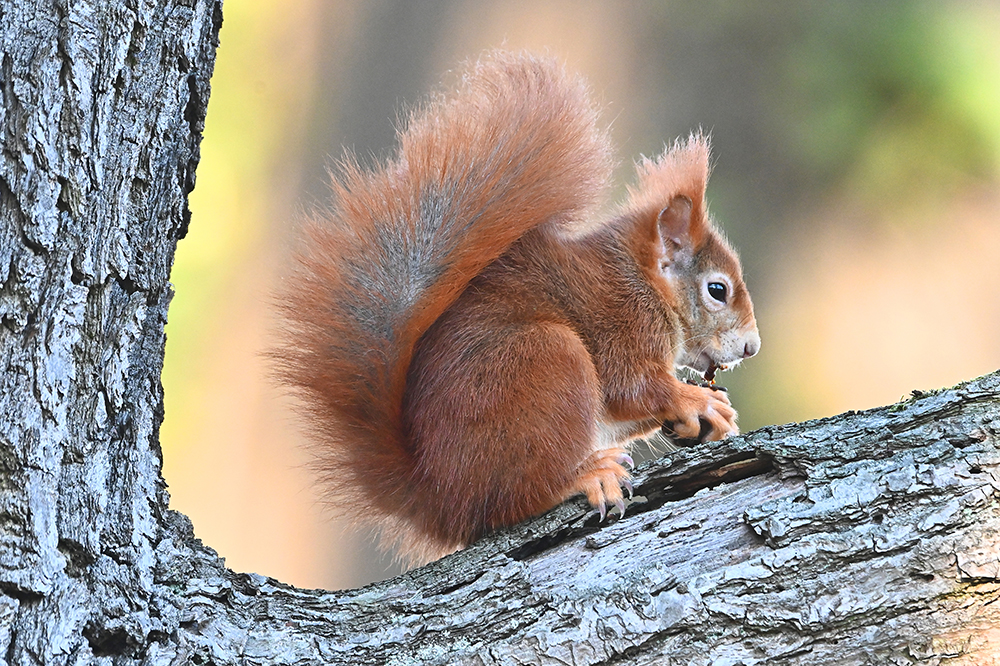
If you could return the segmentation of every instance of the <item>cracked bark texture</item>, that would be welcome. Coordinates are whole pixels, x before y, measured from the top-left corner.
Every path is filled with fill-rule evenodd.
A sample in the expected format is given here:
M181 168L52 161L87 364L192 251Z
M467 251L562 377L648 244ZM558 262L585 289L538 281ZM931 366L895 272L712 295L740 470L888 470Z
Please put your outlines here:
M261 575L230 572L215 553L195 539L187 518L167 508L156 432L163 412L160 383L169 270L176 242L184 233L221 13L220 3L204 0L57 0L44 2L0 2L0 370L0 662L7 664L811 664L1000 664L1000 505L998 499L1000 372L885 408L812 422L767 428L722 442L682 449L636 470L637 497L621 520L599 521L580 499L431 565L362 589L336 592L296 589Z
M185 234L189 218L187 195L192 188L222 12L219 0L3 0L0 4L0 520L0 659L8 664L109 663L104 655L138 655L152 660L157 642L177 632L179 608L158 591L155 569L167 502L161 475L157 430L162 418L161 371L167 306L171 293L167 280L177 240Z

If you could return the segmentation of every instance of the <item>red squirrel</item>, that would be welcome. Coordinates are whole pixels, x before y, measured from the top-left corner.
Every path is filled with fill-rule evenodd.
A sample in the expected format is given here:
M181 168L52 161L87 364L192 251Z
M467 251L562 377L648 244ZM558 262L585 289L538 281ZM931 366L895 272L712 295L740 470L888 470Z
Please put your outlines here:
M697 134L638 164L638 184L629 189L626 202L603 220L599 214L613 165L610 143L584 81L550 58L495 51L469 66L455 92L438 95L412 113L399 135L398 155L372 171L347 158L334 182L335 205L330 213L309 221L279 304L284 318L284 340L274 354L281 377L300 397L308 426L314 431L318 464L334 503L349 504L378 529L384 546L396 546L412 564L426 561L463 547L490 530L517 523L582 492L603 517L609 506L624 510L623 486L630 494L628 443L669 422L678 437L716 440L737 433L736 414L725 392L679 381L675 369L684 366L707 375L757 353L760 343L753 308L737 256L712 224L704 200L710 162L708 140Z

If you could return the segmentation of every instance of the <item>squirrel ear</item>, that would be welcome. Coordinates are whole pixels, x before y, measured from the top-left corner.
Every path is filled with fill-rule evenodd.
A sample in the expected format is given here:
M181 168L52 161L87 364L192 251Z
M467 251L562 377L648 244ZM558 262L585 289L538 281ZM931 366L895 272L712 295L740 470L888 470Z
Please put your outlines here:
M669 261L673 259L674 254L679 250L693 247L691 229L693 205L691 199L683 195L676 195L668 205L659 212L657 219L657 226L664 253L664 258Z

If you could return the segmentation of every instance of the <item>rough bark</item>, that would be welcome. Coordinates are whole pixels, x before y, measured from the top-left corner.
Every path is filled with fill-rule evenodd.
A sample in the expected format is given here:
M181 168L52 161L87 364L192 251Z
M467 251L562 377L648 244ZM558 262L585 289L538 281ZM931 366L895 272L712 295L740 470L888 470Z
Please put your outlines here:
M184 617L174 648L220 663L483 664L997 664L1000 651L1000 507L997 500L1000 422L1000 372L948 390L916 397L891 407L801 424L770 427L726 441L682 450L639 468L635 480L642 499L630 505L623 520L600 523L581 501L569 502L538 519L486 539L463 552L397 578L359 590L336 592L298 590L261 576L233 574L191 540L188 525L174 513L160 551L158 580L175 588Z
M187 518L167 509L156 434L162 411L160 383L169 271L176 241L184 231L221 10L218 1L0 2L0 92L0 573L0 659L7 664L304 664L465 663L808 664L1000 664L1000 507L997 500L1000 429L1000 373L879 410L759 430L730 440L684 449L636 470L637 498L623 519L600 522L579 499L425 568L362 589L339 592L296 589L263 576L234 573L194 536Z
M0 413L0 657L8 663L96 663L95 654L154 655L156 642L176 631L179 609L158 592L154 574L166 506L156 431L162 418L161 372L167 307L171 294L167 281L177 239L184 235L188 222L187 193L192 189L221 15L221 0L7 0L0 3Z

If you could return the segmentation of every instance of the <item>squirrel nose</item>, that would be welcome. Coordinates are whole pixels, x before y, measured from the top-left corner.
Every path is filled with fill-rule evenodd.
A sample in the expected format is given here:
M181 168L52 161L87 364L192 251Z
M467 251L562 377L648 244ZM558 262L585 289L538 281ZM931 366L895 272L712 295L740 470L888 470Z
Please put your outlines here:
M743 353L743 358L748 358L753 356L758 353L761 344L759 334L753 332L748 336Z

